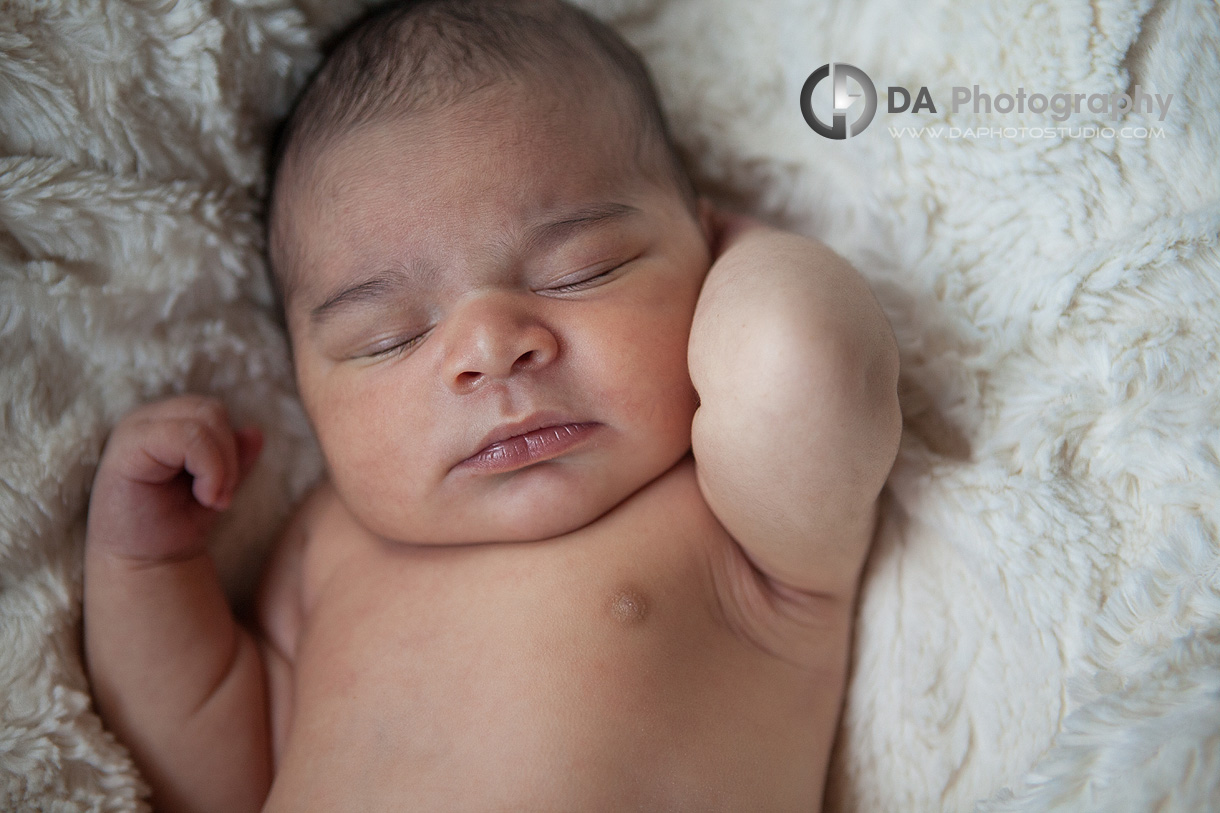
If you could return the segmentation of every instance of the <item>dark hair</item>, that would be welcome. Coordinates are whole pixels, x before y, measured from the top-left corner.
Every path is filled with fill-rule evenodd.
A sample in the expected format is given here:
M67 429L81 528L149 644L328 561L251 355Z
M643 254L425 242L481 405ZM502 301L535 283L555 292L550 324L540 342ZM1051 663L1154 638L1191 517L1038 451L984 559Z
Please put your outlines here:
M274 266L284 247L275 220L276 183L285 166L324 149L327 144L365 123L443 108L474 91L504 81L557 85L589 97L602 96L624 103L628 126L634 134L638 162L657 161L694 210L695 191L672 142L650 74L638 54L611 28L588 13L561 0L410 0L381 6L342 32L281 127L272 153L267 220L273 286L282 282L283 269Z

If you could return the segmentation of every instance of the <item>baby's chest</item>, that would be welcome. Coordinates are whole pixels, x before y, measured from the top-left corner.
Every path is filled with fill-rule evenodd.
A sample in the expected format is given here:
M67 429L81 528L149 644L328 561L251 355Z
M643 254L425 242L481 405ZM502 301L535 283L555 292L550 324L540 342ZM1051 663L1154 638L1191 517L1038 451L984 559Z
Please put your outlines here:
M337 563L319 582L298 645L298 669L319 671L319 686L372 685L431 694L430 686L480 685L483 692L514 682L552 692L560 674L571 683L595 674L602 686L609 676L655 676L651 663L718 648L717 639L731 635L723 623L713 569L720 551L732 544L700 498L693 481L669 483L578 532L557 539L531 543L410 548L371 544Z
M731 541L703 504L686 502L694 477L647 496L651 499L568 538L545 542L425 549L371 551L344 561L319 586L297 647L292 730L285 769L294 782L309 786L311 773L300 766L326 764L330 776L376 777L369 796L414 793L439 777L466 777L472 799L505 787L533 788L554 808L582 809L582 799L605 797L607 788L660 788L683 782L708 789L720 781L740 786L745 777L766 777L791 761L807 763L808 735L834 719L812 705L808 674L763 651L727 621L722 572ZM743 763L709 778L705 769L739 753L744 732L759 732Z

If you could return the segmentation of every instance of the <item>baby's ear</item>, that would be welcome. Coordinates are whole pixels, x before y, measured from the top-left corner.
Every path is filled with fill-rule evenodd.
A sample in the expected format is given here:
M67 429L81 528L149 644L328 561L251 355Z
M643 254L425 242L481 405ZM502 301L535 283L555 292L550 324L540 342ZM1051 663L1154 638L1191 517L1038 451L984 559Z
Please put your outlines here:
M714 251L716 247L718 237L714 218L715 210L710 200L700 195L696 202L698 218L706 244Z

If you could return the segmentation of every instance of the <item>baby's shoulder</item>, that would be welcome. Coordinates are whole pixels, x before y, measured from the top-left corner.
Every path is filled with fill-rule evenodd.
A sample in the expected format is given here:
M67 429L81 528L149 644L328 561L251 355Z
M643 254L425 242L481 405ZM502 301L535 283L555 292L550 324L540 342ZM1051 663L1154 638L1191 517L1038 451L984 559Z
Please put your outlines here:
M323 478L295 506L273 549L266 571L269 576L279 572L290 572L299 576L303 559L315 540L324 536L320 531L326 526L336 522L338 513L342 506L337 494L327 478Z
M356 529L355 524L334 487L327 478L323 478L298 502L273 548L263 573L259 604L267 611L278 617L291 616L304 617L312 604L321 572L329 570L327 562L334 548L325 541L352 536Z
M329 477L323 476L302 498L295 507L286 529L288 533L307 538L315 534L318 526L339 521L346 512L340 497Z

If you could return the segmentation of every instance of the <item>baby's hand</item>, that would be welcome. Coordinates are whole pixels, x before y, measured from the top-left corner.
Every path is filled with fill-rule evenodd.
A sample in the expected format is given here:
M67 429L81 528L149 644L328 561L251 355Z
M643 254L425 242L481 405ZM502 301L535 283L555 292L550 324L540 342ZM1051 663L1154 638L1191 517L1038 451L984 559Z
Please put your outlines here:
M142 406L121 419L106 443L94 482L88 517L87 544L124 558L149 562L187 559L205 552L207 531L232 500L234 492L251 469L262 447L262 434L257 428L232 429L224 406L216 399L199 396L181 396Z

